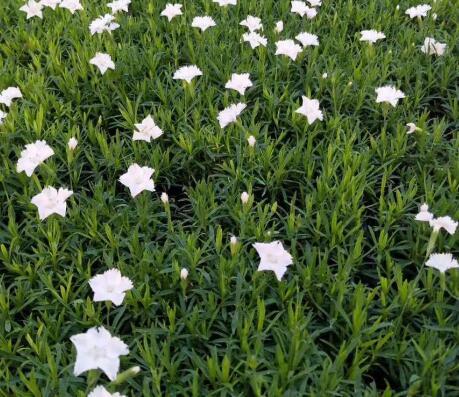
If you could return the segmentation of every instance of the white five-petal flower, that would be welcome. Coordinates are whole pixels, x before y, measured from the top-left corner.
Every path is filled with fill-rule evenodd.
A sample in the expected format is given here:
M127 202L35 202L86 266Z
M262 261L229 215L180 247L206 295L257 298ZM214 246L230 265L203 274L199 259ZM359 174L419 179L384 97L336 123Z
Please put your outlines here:
M247 88L252 87L252 83L250 79L250 75L249 73L245 73L241 74L233 73L230 80L226 83L225 88L230 89L232 89L237 91L242 95L244 95Z
M459 268L459 265L456 259L454 259L452 253L441 253L443 254L436 253L432 253L426 263L426 266L434 268L438 270L443 273L450 269L455 268Z
M276 42L276 50L275 55L283 55L287 56L293 60L294 61L295 61L298 55L302 50L302 47L294 42L293 40L289 39L287 40L281 40Z
M90 60L90 64L97 66L100 71L103 76L109 68L113 70L115 69L115 65L110 55L109 54L97 52L95 56Z
M107 4L108 7L111 8L113 14L117 14L116 13L121 11L126 12L128 12L128 8L131 2L131 0L115 0L112 2Z
M385 34L381 32L379 32L375 30L364 30L360 32L361 36L360 41L366 41L372 44L377 42L379 40L386 38Z
M116 29L120 26L118 23L113 22L115 18L113 15L109 14L105 14L104 16L101 16L94 20L90 23L89 28L92 36L93 35L97 33L100 34L106 31L110 33L112 31Z
M240 25L248 28L250 32L253 32L264 29L263 28L260 18L249 15L248 15L246 19L240 22Z
M262 46L266 47L267 43L267 41L266 37L262 36L257 32L251 32L247 33L243 33L242 40L245 42L249 42L252 49L254 49L258 47L258 46Z
M312 46L319 46L319 40L317 35L306 32L302 32L295 37L296 40L300 42L303 47Z
M0 104L4 104L5 106L10 107L12 103L13 100L18 98L22 98L22 94L19 88L17 87L9 87L0 92Z
M83 10L83 6L81 5L80 0L62 0L60 4L59 3L59 7L66 9L68 9L73 15L76 11L80 10Z
M151 115L148 115L141 123L135 124L135 128L133 136L133 141L142 140L148 142L155 139L159 138L164 132L155 124L154 120Z
M70 338L77 351L77 355L74 370L75 377L91 369L102 369L109 379L113 381L116 377L118 373L120 365L120 356L128 355L129 351L128 346L120 339L111 335L104 327L94 328L89 329L86 333L75 334Z
M216 26L216 24L212 17L208 16L198 16L193 19L191 26L197 28L201 29L202 33L206 30L211 27Z
M126 173L120 176L119 180L122 184L129 188L132 197L134 198L143 191L145 190L153 192L155 189L154 182L151 178L155 170L152 168L146 166L142 167L135 163L130 165Z
M36 16L37 17L42 18L43 16L42 9L43 11L43 5L39 0L38 2L34 0L29 0L26 4L21 7L20 8L21 11L26 12L26 19L29 19Z
M246 104L242 103L236 103L238 104L233 104L220 111L218 115L218 119L221 129L225 128L228 124L235 122L237 118L246 107Z
M379 103L388 103L392 105L394 108L397 104L399 99L405 98L405 94L400 90L399 90L392 86L382 86L384 87L379 87L375 89L375 91L377 95L376 102Z
M431 10L431 6L426 4L423 4L410 8L406 10L405 14L409 15L410 18L422 17L426 17L429 10Z
M291 1L291 12L299 14L302 18L305 14L309 20L310 19L314 18L317 14L317 10L314 8L308 7L306 3L304 1L300 1L294 0L295 1Z
M127 277L122 276L118 269L110 269L99 275L94 276L89 282L90 287L94 293L94 302L111 301L114 305L118 306L123 302L126 291L131 290L133 287L132 281Z
M309 124L313 123L317 120L323 120L323 114L319 106L319 101L316 99L311 99L305 96L302 96L303 105L294 112L304 115L307 119Z
M49 216L53 214L57 214L65 218L66 210L66 201L73 193L72 191L64 188L59 188L59 191L53 187L45 187L42 192L36 195L32 198L31 203L35 205L38 209L39 216L40 220L44 220Z
M293 263L293 259L289 252L285 250L281 242L279 241L275 241L270 243L256 243L252 245L257 251L260 257L260 263L257 271L273 271L280 282L288 267Z
M186 81L187 83L191 83L191 82L194 78L198 76L202 76L202 71L195 65L191 65L189 66L184 66L180 68L174 73L173 78L173 79Z
M453 235L456 231L458 224L459 223L455 221L449 216L444 216L442 217L434 218L429 221L430 226L432 227L434 231L438 232L439 231L443 228L444 229L451 235Z
M444 55L445 51L447 47L447 44L436 41L435 39L430 37L426 37L424 41L424 43L421 49L422 52L428 55L435 55L440 56Z
M31 177L35 169L47 159L53 155L54 153L53 149L43 140L37 140L35 143L27 144L21 154L17 164L17 172L25 172L27 176Z
M160 15L163 16L167 17L168 21L170 22L173 18L182 14L181 7L182 9L182 4L177 3L175 4L168 3L165 8L161 13Z

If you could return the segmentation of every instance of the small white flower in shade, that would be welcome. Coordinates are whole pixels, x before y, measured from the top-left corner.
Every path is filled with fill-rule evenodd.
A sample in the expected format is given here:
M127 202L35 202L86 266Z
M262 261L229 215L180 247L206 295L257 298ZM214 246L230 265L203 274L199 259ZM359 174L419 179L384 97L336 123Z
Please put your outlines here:
M260 18L249 15L246 19L240 22L240 25L248 28L250 32L253 32L258 30L262 30L263 28Z
M281 40L276 42L276 50L275 55L283 55L287 56L293 60L294 61L295 61L298 55L302 50L302 47L294 42L293 40L289 39L287 40Z
M322 5L322 4L321 0L307 0L311 7L317 7Z
M246 107L246 104L240 103L236 103L238 104L233 104L220 111L218 115L218 119L221 129L225 128L228 124L235 122L237 118Z
M381 32L379 32L375 30L364 30L360 32L361 36L360 41L366 41L372 44L377 42L379 40L386 38L385 34Z
M317 14L316 8L312 8L308 7L304 1L292 1L291 4L291 12L294 13L299 14L302 18L305 14L309 20L310 19L314 18Z
M7 115L8 114L0 110L0 125L2 125L5 118L6 118Z
M189 273L187 269L186 268L182 268L180 272L180 276L181 280L186 280L188 277Z
M256 143L256 138L252 135L250 135L247 140L248 140L248 143L250 147L254 147Z
M302 32L295 37L295 39L301 43L303 47L312 46L319 46L319 40L317 35L306 32Z
M317 120L323 120L323 114L319 107L320 105L318 99L311 99L305 96L302 96L303 103L301 107L296 110L295 113L299 113L307 118L309 124L313 123Z
M429 10L431 10L431 6L426 4L422 4L414 7L412 7L406 10L405 14L409 15L410 18L422 17L426 17Z
M109 68L113 70L115 69L115 65L110 55L105 53L101 53L99 52L90 60L90 64L97 66L100 71L103 76Z
M429 37L425 37L424 43L421 49L422 52L428 55L435 55L440 56L444 55L445 51L447 47L447 44L438 42L433 38Z
M275 26L274 31L277 33L281 33L284 29L284 25L283 21L277 21Z
M203 32L209 28L212 27L216 26L216 23L212 17L208 16L198 16L193 19L191 26L197 28L201 29L202 33Z
M392 105L394 108L397 104L399 99L401 99L405 98L405 94L401 91L392 86L385 86L377 88L376 87L375 91L377 95L376 102L379 103L388 103Z
M459 265L456 259L454 259L452 253L445 253L441 254L435 253L430 255L430 256L426 263L426 266L434 268L438 270L443 273L450 269L455 268L459 268Z
M59 188L59 191L53 187L45 187L42 192L36 195L32 198L31 203L35 205L38 209L39 216L40 220L44 220L49 216L53 214L57 214L65 218L66 210L66 201L73 193L72 191L64 188Z
M129 167L127 172L120 177L119 180L122 184L129 188L132 197L134 198L143 191L145 190L153 192L155 189L154 182L151 178L155 170L147 166L141 167L135 163Z
M87 396L90 397L126 397L125 395L121 395L121 394L117 392L113 393L113 394L109 392L102 386L98 386Z
M180 68L174 73L173 78L173 79L186 81L187 83L191 83L192 79L198 76L202 76L202 71L195 65L192 65L188 66L184 66Z
M39 140L34 143L27 144L24 149L21 153L17 165L17 172L25 172L27 176L31 177L37 166L38 166L54 154L53 149L45 142L47 141Z
M417 127L414 123L411 122L406 124L407 130L407 134L411 134L418 131L422 131L421 128Z
M126 291L131 290L133 287L132 281L127 277L122 276L118 269L110 269L101 274L95 276L89 280L89 285L94 293L93 302L110 301L115 305L118 306L123 302Z
M214 3L218 3L219 6L224 7L230 5L237 5L237 0L213 0Z
M68 148L71 150L77 149L76 148L78 144L78 140L74 137L71 137L68 142Z
M160 197L161 200L163 204L168 204L169 202L169 197L167 193L163 192Z
M80 0L62 0L60 4L59 3L59 7L66 9L68 9L73 15L76 11L80 10L83 10L83 6L81 5Z
M241 195L240 197L242 204L247 204L249 200L250 196L247 192L244 191Z
M29 19L33 17L37 17L42 18L43 16L42 9L43 11L43 4L34 0L29 0L26 4L19 8L21 11L26 12L26 19Z
M251 32L247 33L243 33L242 40L245 42L249 42L252 49L254 49L258 47L258 46L262 46L266 47L267 43L267 39L256 32Z
M145 141L150 143L153 138L153 140L158 138L164 133L155 123L151 115L148 115L141 123L135 124L135 128L133 136L133 140L136 141L140 140Z
M13 100L18 98L22 98L22 94L19 88L17 87L8 87L8 88L0 92L0 103L6 105L4 106L10 107L12 103Z
M131 2L131 0L116 0L112 2L107 4L108 7L111 8L112 13L115 14L118 12L128 12L128 8Z
M104 327L94 328L89 329L86 333L74 334L70 339L77 351L77 355L74 370L74 375L77 376L91 369L99 369L103 371L111 381L115 380L119 370L120 365L120 361L119 357L129 354L128 346L118 337L113 337Z
M439 231L443 228L444 229L451 235L453 235L456 231L458 224L458 222L454 221L451 217L447 216L443 216L443 217L434 218L429 221L430 226L435 230L433 231Z
M232 245L236 245L238 242L238 240L236 236L231 236L230 240L230 244Z
M161 13L160 15L163 16L167 17L168 21L170 22L173 18L182 14L181 7L182 9L182 4L177 3L175 4L168 3L165 8Z
M233 73L230 80L226 83L225 88L230 89L232 89L237 91L242 95L244 95L247 88L252 87L252 83L250 79L250 75L249 73L245 73L241 74Z
M324 79L327 79L328 77L328 73L324 72L321 77Z
M41 0L41 4L46 7L48 7L54 10L60 4L61 0Z
M433 219L434 215L429 211L429 206L425 203L422 205L421 205L419 213L415 216L415 221L429 222Z
M260 258L260 263L257 271L273 271L280 282L288 267L293 263L293 259L289 252L285 250L281 242L279 241L275 241L270 243L256 243L252 245L256 250Z
M106 14L103 16L101 16L90 23L89 27L91 35L104 33L102 32L106 31L110 33L110 32L116 29L121 25L117 24L112 21L116 18L112 15L110 14Z

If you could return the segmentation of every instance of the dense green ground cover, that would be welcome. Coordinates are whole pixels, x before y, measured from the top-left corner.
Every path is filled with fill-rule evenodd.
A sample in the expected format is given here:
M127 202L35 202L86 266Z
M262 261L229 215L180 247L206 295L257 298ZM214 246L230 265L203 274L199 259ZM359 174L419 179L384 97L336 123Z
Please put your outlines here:
M432 4L438 19L411 20L404 12L415 1L401 1L397 12L395 0L325 0L316 18L311 21L290 13L289 0L240 0L238 6L222 8L208 0L183 1L185 15L170 22L160 15L166 0L133 0L129 12L116 16L121 27L111 34L91 36L87 25L108 10L103 2L83 0L84 12L44 9L44 19L26 20L19 0L3 0L0 9L0 89L18 85L24 96L11 107L0 132L0 396L85 396L92 388L86 375L74 377L75 350L69 337L101 324L128 344L131 352L122 359L122 370L138 364L143 372L115 390L136 396L459 396L459 272L452 269L442 279L436 270L423 267L430 226L413 220L420 204L427 201L435 213L459 219L458 57L458 1L439 0ZM123 305L116 308L93 302L88 279L114 266L135 282ZM295 260L280 283L271 272L256 272L258 261L253 242L281 239ZM250 72L254 85L242 100L248 105L237 123L221 130L216 119L218 111L242 98L223 86L233 72ZM30 199L48 185L73 189L65 218L53 216L41 222ZM16 172L16 161L24 145L44 138L56 153L30 177ZM155 193L145 192L133 199L117 179L134 162L154 168ZM273 54L277 38L292 38L303 30L319 35L320 47L308 47L295 62ZM239 39L246 30L237 24L249 14L261 17L269 46L253 50ZM133 126L151 113L165 134L153 143L131 141ZM375 87L393 83L408 96L394 109L375 104ZM309 126L305 118L293 112L301 105L301 94L319 99L325 119ZM173 71L185 64L197 64L204 73L190 87L172 79ZM449 44L444 57L426 56L419 49L427 35ZM98 50L111 54L117 69L102 75L89 61ZM440 235L435 251L459 253L458 233ZM361 29L380 29L388 37L372 47L358 40ZM218 24L204 33L190 27L193 16L211 14ZM170 221L159 196L165 190L170 195ZM415 122L423 131L407 136L405 123ZM69 137L76 136L80 144L73 153L66 147ZM248 206L241 206L240 193L246 190L253 196ZM276 20L285 22L285 31L278 35L272 31ZM182 266L191 271L186 284L179 280ZM246 145L249 134L257 138L255 149ZM229 236L236 235L240 244L231 250ZM97 383L110 383L102 373Z

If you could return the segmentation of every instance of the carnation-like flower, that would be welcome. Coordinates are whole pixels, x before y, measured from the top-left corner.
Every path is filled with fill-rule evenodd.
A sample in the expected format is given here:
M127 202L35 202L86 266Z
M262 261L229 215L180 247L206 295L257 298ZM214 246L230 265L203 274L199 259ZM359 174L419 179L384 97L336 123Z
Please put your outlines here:
M406 124L407 130L407 134L411 134L417 131L423 131L413 123L411 122Z
M405 14L409 15L410 18L422 17L426 17L429 10L431 10L431 6L426 4L422 4L414 7L412 7L406 10Z
M370 43L375 43L379 40L383 39L386 37L384 33L376 31L377 30L364 30L360 32L361 36L360 41L366 41Z
M27 144L24 149L21 153L17 165L17 172L25 172L27 176L31 177L37 166L38 166L54 154L53 150L45 141L41 140L37 140L35 143Z
M421 205L419 213L415 216L415 220L420 221L426 222L430 222L433 218L434 216L429 210L429 206L425 203L422 205Z
M289 39L287 40L281 40L276 42L276 50L275 55L283 55L287 56L293 60L294 61L295 61L298 55L302 50L302 47L294 42L293 40Z
M41 0L41 5L48 7L54 10L60 4L61 0Z
M31 203L35 205L38 209L39 216L40 220L44 220L49 216L53 214L57 214L65 218L66 212L66 201L73 193L72 191L64 188L59 188L59 191L53 187L45 187L42 192L36 195L32 198Z
M311 99L305 96L302 96L303 105L294 112L304 115L307 119L309 124L313 123L317 120L323 120L323 114L319 106L319 101L316 99Z
M295 37L296 40L300 42L303 47L312 46L319 46L319 40L317 35L306 32L302 32Z
M267 43L267 39L256 32L251 32L247 33L243 33L242 40L245 42L249 42L252 49L254 49L258 47L258 46L262 46L266 47Z
M446 230L450 235L454 234L457 228L458 224L458 222L454 221L451 217L447 216L443 216L443 217L434 218L429 221L430 226L435 230L433 231L440 231L442 228Z
M447 44L438 42L433 38L429 37L425 37L424 43L421 49L422 52L428 55L435 55L440 56L444 55L445 51L447 47Z
M113 393L113 394L109 392L102 386L98 386L87 396L90 397L126 397L125 395L121 395L121 394L117 392Z
M101 16L90 23L89 28L92 36L93 35L97 33L100 34L106 31L110 33L112 31L116 29L120 26L118 23L113 22L115 18L113 15L109 14L105 14L104 16Z
M78 144L78 140L74 137L71 137L68 142L68 148L71 150L77 149L76 148Z
M458 261L452 257L454 256L450 253L446 253L438 254L440 253L435 253L430 255L430 256L426 263L426 266L434 268L438 270L443 273L450 269L459 267Z
M218 115L218 119L221 129L225 128L228 124L235 122L242 111L246 108L246 104L242 103L236 103L238 104L233 104L220 111Z
M109 68L113 70L115 69L115 65L110 55L109 54L97 52L95 56L90 60L90 64L97 66L100 71L103 76Z
M126 291L131 290L133 287L132 281L127 277L122 276L118 269L110 269L99 275L94 276L89 282L90 287L94 293L94 302L111 301L114 305L118 306L123 302Z
M252 135L250 135L247 140L250 147L254 147L256 143L256 138Z
M10 107L12 103L13 100L18 98L22 98L22 94L19 88L17 87L8 87L8 88L0 92L0 103L6 105L4 106Z
M115 14L121 11L124 12L128 12L128 8L131 2L131 0L115 0L107 4L108 7L111 8L112 12L112 14Z
M260 263L257 271L273 271L280 282L288 267L293 263L293 259L289 252L285 250L281 242L279 241L275 241L270 243L256 243L252 245L257 251L260 258Z
M405 94L401 91L392 86L385 86L377 88L376 87L375 91L377 94L376 102L379 103L383 103L383 102L391 104L394 108L397 104L399 99L405 98Z
M237 5L237 0L213 0L214 3L218 3L219 6L224 7L230 5Z
M277 21L275 26L274 30L276 33L280 33L282 32L284 28L284 24L283 21Z
M140 140L148 142L152 142L150 141L156 139L161 136L163 132L155 123L151 115L148 115L141 123L135 124L135 128L133 136L134 141Z
M230 80L226 83L225 88L230 89L232 89L237 91L242 95L244 95L247 88L252 87L252 83L250 79L250 75L249 73L245 73L241 74L233 73Z
M141 167L135 163L129 167L127 172L120 177L119 180L122 184L129 188L132 197L134 198L143 191L145 190L153 192L155 189L154 182L151 178L155 170L147 166Z
M83 10L83 6L81 5L80 0L62 0L60 4L59 3L59 7L66 9L68 9L73 15L76 11L80 10Z
M195 65L192 65L188 66L184 66L180 68L174 73L173 78L173 79L186 81L187 83L191 83L192 79L198 76L202 76L202 71Z
M213 18L209 16L198 16L194 18L191 26L194 27L199 28L203 32L209 28L212 27L216 26L216 24Z
M309 20L310 19L314 18L317 14L317 12L315 8L308 7L307 4L303 1L299 1L293 0L295 1L291 1L291 12L299 14L302 18L305 14Z
M21 11L26 12L26 19L29 19L36 16L37 17L42 18L43 16L42 12L43 8L43 4L41 2L33 0L29 0L26 4L21 7L20 8Z
M77 355L74 370L75 377L91 369L99 369L103 371L111 381L115 380L119 370L120 364L120 356L128 355L129 351L128 347L119 337L113 337L104 327L94 328L89 329L86 333L82 333L72 336L70 339L74 345L77 351Z
M178 3L174 4L168 3L165 8L161 13L160 15L163 16L167 17L169 22L175 17L183 14L182 13L181 9L183 5Z
M249 200L250 196L247 192L244 191L241 195L240 197L241 199L242 204L247 204Z
M258 31L263 29L262 23L260 18L249 15L246 19L240 22L240 25L248 28L250 32Z

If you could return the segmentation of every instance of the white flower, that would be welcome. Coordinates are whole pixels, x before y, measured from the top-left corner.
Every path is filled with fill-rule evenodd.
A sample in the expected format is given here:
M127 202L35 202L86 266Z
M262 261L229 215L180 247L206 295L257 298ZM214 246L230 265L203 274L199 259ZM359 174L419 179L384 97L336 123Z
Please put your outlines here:
M19 8L21 11L26 12L26 19L29 19L36 16L37 17L42 18L43 16L42 11L44 6L41 3L34 0L29 0L26 4Z
M142 140L147 142L151 142L151 139L156 139L161 136L163 132L155 123L150 114L139 124L135 124L136 131L134 129L133 140L135 141Z
M422 4L415 7L412 7L406 10L405 14L409 15L410 18L423 17L427 16L427 11L431 10L431 6L426 4Z
M366 41L370 43L376 43L377 41L378 40L383 39L386 37L384 33L376 31L377 30L364 30L360 32L361 36L360 41Z
M78 141L75 137L71 137L68 142L68 147L70 150L74 150L77 146L78 145Z
M13 100L18 98L22 98L22 94L19 88L17 87L9 87L0 92L0 103L5 105L8 107L10 107Z
M321 77L324 79L328 78L328 73L324 72Z
M66 210L66 200L74 193L70 190L63 188L59 188L59 191L53 187L45 187L42 192L36 195L32 198L31 203L35 205L38 209L39 216L40 220L44 220L49 216L53 214L57 214L65 218Z
M436 13L432 13L432 18L434 21L437 20L438 16Z
M41 4L46 7L49 7L54 10L60 4L61 0L41 0Z
M112 2L107 4L108 7L111 8L113 14L115 14L120 11L128 12L128 8L131 2L131 0L115 0Z
M458 222L454 221L451 217L447 216L442 216L444 217L435 218L430 220L429 222L430 226L435 230L433 231L440 231L442 228L446 230L450 235L454 234L457 228L458 224Z
M429 222L433 219L434 215L429 211L429 206L425 203L422 205L421 205L419 213L415 216L415 220L425 222Z
M17 165L17 172L25 171L26 175L30 177L33 173L36 167L43 163L43 162L54 154L53 150L45 141L41 140L37 140L35 143L27 144L24 149L21 153Z
M230 240L230 244L234 246L235 245L238 243L238 240L236 236L231 236Z
M293 259L291 255L284 249L282 243L279 241L275 241L270 243L256 243L252 245L257 251L260 257L260 263L257 271L273 271L280 282L288 267L293 263Z
M182 280L186 280L189 274L188 270L186 268L182 268L180 272L180 277Z
M191 26L194 27L199 28L203 32L209 28L215 26L216 26L216 24L212 17L208 16L198 16L194 18Z
M145 190L153 192L155 189L154 182L151 178L155 170L147 166L141 167L135 163L130 165L127 172L120 177L119 180L122 184L128 187L133 198Z
M112 21L116 18L112 15L110 14L106 14L103 16L101 16L90 23L89 28L92 36L93 35L97 33L100 34L106 31L110 33L112 31L116 29L121 25L117 24Z
M59 3L59 7L67 9L73 14L78 10L83 10L83 6L81 5L80 0L62 0L60 4Z
M182 15L182 10L181 12L182 4L177 3L175 4L167 3L165 9L161 12L160 16L165 16L167 17L169 22L175 17L181 15Z
M123 302L125 296L125 292L133 288L132 282L129 278L122 276L118 269L110 269L99 275L94 276L93 278L89 280L89 284L94 294L93 302L110 301L115 305L118 306Z
M301 43L303 47L312 46L319 46L319 42L318 37L317 35L306 32L302 32L295 37L295 39Z
M280 33L282 32L284 28L284 24L283 21L278 21L277 23L276 21L275 29L274 29L276 33Z
M254 49L261 45L262 46L266 47L267 43L267 39L256 32L251 32L247 33L243 33L242 40L245 42L249 42L252 49Z
M295 1L291 1L291 12L299 14L302 18L305 14L309 20L310 19L314 18L317 14L316 8L312 8L308 7L304 1L297 1L293 0Z
M258 30L262 30L263 28L260 18L249 15L246 19L240 22L240 25L248 28L250 32L253 32Z
M231 5L237 5L237 0L213 0L214 3L218 3L220 7Z
M229 106L219 112L218 116L218 120L221 128L225 128L228 124L235 122L237 118L246 107L246 104L241 103L237 103Z
M422 52L428 55L435 55L440 56L444 55L445 51L447 47L447 44L438 42L433 38L429 37L425 37L424 43L421 49Z
M458 268L459 265L456 259L454 259L452 253L447 253L441 254L435 253L430 255L430 256L426 263L426 266L435 268L436 269L443 273L452 268Z
M103 386L98 386L87 396L90 397L127 397L124 395L119 394L121 393L116 392L112 394L106 390Z
M256 143L256 138L252 135L251 134L248 138L248 143L250 147L254 147Z
M119 356L127 355L129 352L128 346L118 337L113 337L104 327L94 328L89 329L86 333L75 334L70 338L77 351L76 361L74 371L75 376L78 376L84 372L93 369L102 369L109 379L113 381L116 377L119 370L120 362Z
M417 131L423 131L413 123L411 122L409 123L406 124L407 129L408 127L407 134L411 134Z
M244 191L241 195L240 197L242 204L247 204L249 200L250 196L247 192Z
M6 118L7 115L8 114L0 110L0 125L2 125L5 118Z
M245 73L241 74L233 73L230 80L226 83L225 88L230 89L232 89L237 91L242 95L244 95L247 88L252 87L252 83L250 79L250 75L249 73Z
M401 91L392 86L384 86L382 87L376 88L375 91L377 94L376 102L379 103L386 102L390 104L394 107L397 105L399 99L405 98L405 94Z
M195 65L191 65L189 66L184 66L180 68L174 73L173 78L173 79L180 80L184 80L188 83L191 83L192 79L198 76L202 76L202 71Z
M160 197L160 198L163 203L164 204L168 204L169 202L169 197L167 193L163 192Z
M302 96L303 105L294 112L304 115L307 119L309 124L313 123L317 120L323 120L323 114L319 107L319 101L316 99L311 99L305 96Z
M287 40L281 40L276 42L276 50L275 55L284 55L290 57L293 61L296 60L298 54L302 51L302 47L294 42L293 40L289 39Z
M115 69L115 65L110 55L109 54L97 52L95 56L90 60L90 64L92 64L98 67L102 75L104 75L107 70L110 69L114 70Z

